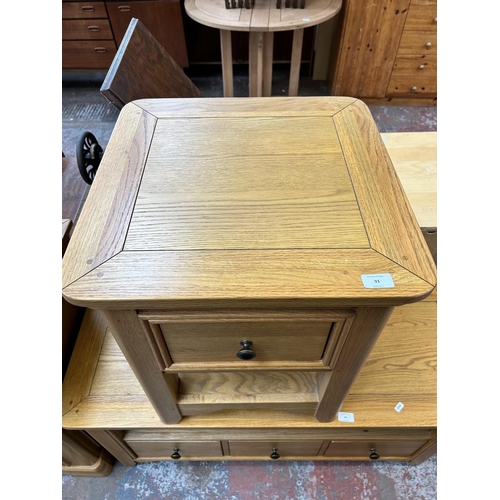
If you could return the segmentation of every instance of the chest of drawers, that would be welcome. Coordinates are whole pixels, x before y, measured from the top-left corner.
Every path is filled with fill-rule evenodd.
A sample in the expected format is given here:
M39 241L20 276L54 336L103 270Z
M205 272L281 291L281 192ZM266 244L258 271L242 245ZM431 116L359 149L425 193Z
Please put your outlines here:
M228 410L262 409L306 413L323 423L334 419L394 307L424 299L435 287L435 265L367 106L353 98L300 98L198 99L158 99L134 101L123 108L63 261L63 294L71 303L99 310L161 420L171 425L187 417Z
M181 9L179 0L132 0L128 2L120 2L113 0L105 2L87 2L82 0L70 1L62 0L62 70L99 69L107 70L111 64L128 26L132 18L138 18L147 28L177 63L182 67L189 66Z

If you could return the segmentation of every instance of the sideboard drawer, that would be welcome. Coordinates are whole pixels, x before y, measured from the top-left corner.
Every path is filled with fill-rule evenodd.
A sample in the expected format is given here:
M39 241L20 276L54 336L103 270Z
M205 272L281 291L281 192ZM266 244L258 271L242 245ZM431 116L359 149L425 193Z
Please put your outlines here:
M404 27L405 31L437 31L437 5L420 5L412 3L409 9Z
M97 41L62 41L62 69L96 68L94 69L108 69L112 62L116 53L115 41L105 40Z
M369 460L378 459L407 459L427 442L426 440L409 440L407 441L331 441L324 455L326 457L337 457L340 459L349 459L356 458ZM378 455L378 458L374 456L370 458L371 453Z
M104 2L62 2L62 19L80 19L103 18L107 18L108 16Z
M229 441L229 449L231 457L244 457L260 459L271 458L274 449L279 456L275 458L281 458L285 459L291 457L310 457L318 455L323 442L322 440L308 440L306 441Z
M148 433L143 437L140 432L135 435L131 432L129 437L126 435L124 440L128 445L137 455L137 461L164 460L171 460L176 449L181 459L184 458L189 459L198 458L221 457L223 456L221 441L194 441L172 440L150 437L147 436Z
M62 40L113 40L113 35L108 19L99 19L95 20L62 20Z

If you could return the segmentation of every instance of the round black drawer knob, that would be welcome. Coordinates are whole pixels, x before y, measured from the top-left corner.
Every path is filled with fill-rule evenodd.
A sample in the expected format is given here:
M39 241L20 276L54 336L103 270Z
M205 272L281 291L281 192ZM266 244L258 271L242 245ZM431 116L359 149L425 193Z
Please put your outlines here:
M179 454L179 450L178 448L174 448L174 452L171 456L172 459L177 460L181 458L181 455Z
M252 341L246 340L244 340L239 343L242 345L242 349L239 350L236 355L239 359L244 360L251 360L255 358L256 356L256 352L251 349L252 343L253 345Z
M276 460L280 458L280 456L277 452L277 448L273 448L270 457L271 459Z
M376 452L375 448L371 448L369 458L373 460L375 460L379 459L379 455Z

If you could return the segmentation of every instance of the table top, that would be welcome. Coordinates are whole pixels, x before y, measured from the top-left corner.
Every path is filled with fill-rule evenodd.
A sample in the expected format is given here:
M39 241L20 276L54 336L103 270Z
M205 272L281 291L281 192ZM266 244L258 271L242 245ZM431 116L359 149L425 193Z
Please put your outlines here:
M236 31L256 31L260 32L293 30L318 25L332 18L341 10L342 0L307 0L305 9L295 8L276 8L276 0L255 0L253 7L249 9L243 8L226 9L224 0L185 0L186 13L193 19L201 24L215 28Z
M284 98L144 99L126 105L120 114L63 261L63 296L72 303L93 308L286 307L389 306L419 300L432 292L436 282L435 265L368 107L357 99L345 97L290 97ZM374 275L383 275L381 285L371 281Z

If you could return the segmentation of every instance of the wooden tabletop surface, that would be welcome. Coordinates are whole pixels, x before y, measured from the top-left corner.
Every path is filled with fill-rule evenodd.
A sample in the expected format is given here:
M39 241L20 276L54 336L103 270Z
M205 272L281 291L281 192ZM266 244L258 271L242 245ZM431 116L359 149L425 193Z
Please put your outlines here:
M282 9L276 9L276 0L255 0L253 7L249 9L243 8L236 8L226 9L224 0L185 0L186 13L193 19L201 24L219 29L235 31L256 31L260 32L293 30L317 25L330 19L338 13L342 5L342 0L307 0L305 9L284 8L284 0Z
M395 305L418 300L431 293L436 283L435 265L370 112L361 101L346 97L302 97L298 98L198 99L156 99L135 101L122 109L63 262L63 293L69 302L96 308L160 307L171 308L211 305L234 307L282 307L300 304L307 307L327 307L365 305ZM391 274L394 288L365 288L361 275Z

